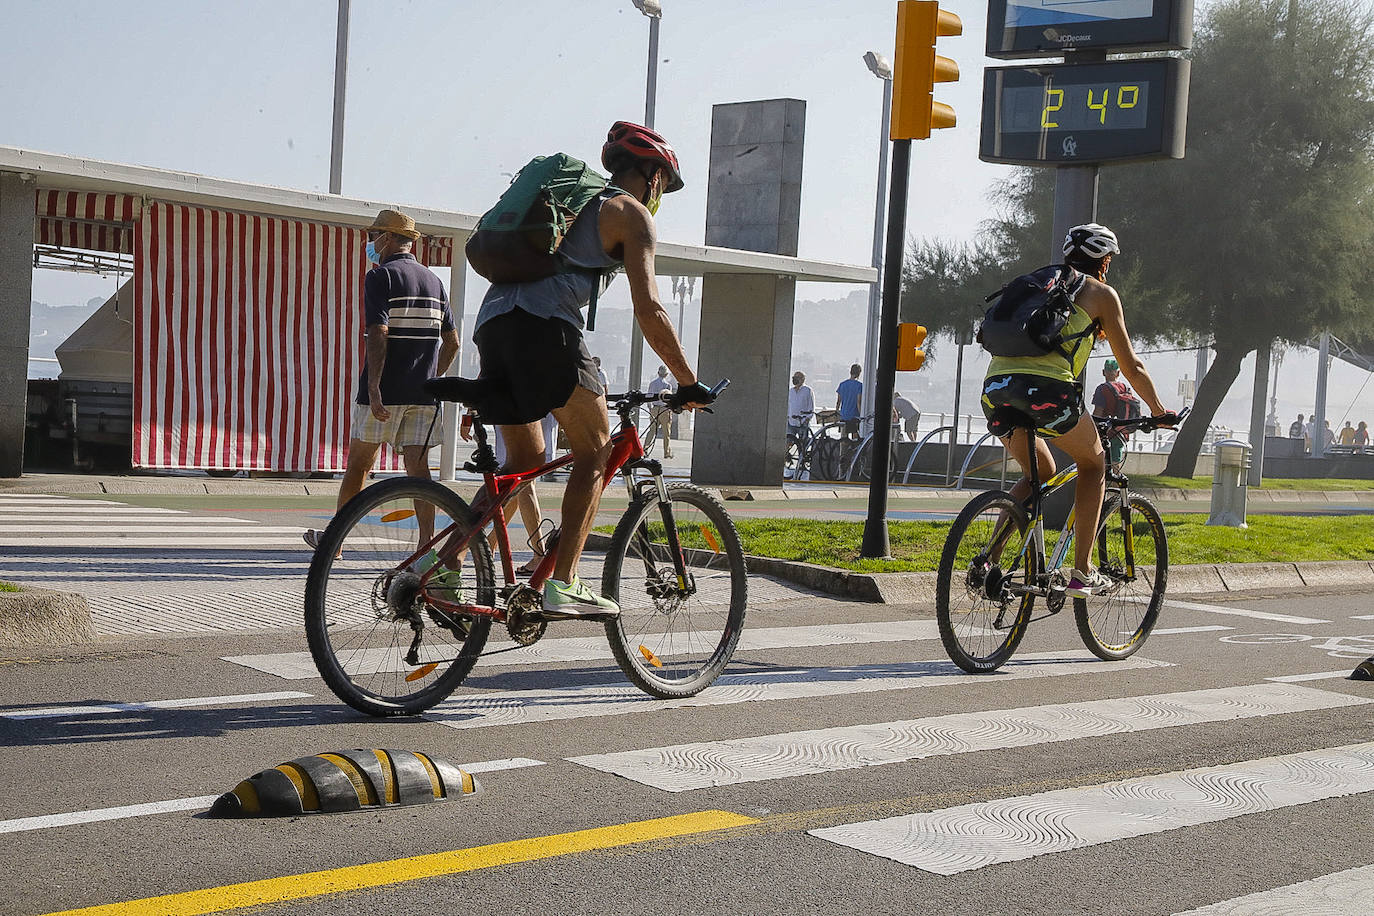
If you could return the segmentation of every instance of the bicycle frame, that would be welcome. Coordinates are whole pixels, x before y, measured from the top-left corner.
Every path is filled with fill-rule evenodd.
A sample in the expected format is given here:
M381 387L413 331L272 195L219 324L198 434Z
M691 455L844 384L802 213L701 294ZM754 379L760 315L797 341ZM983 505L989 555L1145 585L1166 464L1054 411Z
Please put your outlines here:
M473 502L474 509L480 513L477 522L461 537L455 537L459 522L454 522L422 544L397 568L405 568L446 539L443 548L435 550L440 560L419 577L421 590L443 566L449 566L466 552L475 537L483 537L488 524L493 526L500 555L505 590L518 584L511 553L505 508L525 487L556 470L570 466L574 459L570 453L531 471L508 474L496 473L485 427L478 421L472 429L478 445L478 464L485 451L490 462L483 470L483 484ZM653 472L662 496L668 540L680 586L686 587L686 559L679 542L658 463L646 458L637 429L629 412L621 411L622 424L610 438L612 448L605 465L602 487L603 491L617 474L623 473L632 498L636 495L628 474L638 465ZM439 610L455 615L486 616L504 624L508 618L504 607L454 603L429 594L426 599ZM537 589L549 578L555 564L558 533L556 529L544 542L544 554L528 581L528 587Z

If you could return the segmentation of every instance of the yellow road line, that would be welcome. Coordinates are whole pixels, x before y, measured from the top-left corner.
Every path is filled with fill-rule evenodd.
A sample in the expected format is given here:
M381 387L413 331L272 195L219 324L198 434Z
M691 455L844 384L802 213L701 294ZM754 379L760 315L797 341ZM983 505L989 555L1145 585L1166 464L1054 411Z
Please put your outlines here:
M757 819L724 811L705 811L542 837L511 841L466 849L249 882L208 889L63 911L48 916L191 916L352 891L602 849L621 847L662 839L756 824Z

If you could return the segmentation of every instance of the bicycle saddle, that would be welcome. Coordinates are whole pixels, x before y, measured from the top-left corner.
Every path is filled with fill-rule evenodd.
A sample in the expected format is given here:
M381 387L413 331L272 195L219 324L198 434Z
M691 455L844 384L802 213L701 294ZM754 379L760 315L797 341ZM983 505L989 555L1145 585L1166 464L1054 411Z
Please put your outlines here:
M440 400L461 403L483 416L509 410L512 406L509 386L502 382L490 379L453 377L429 378L423 386L427 393Z

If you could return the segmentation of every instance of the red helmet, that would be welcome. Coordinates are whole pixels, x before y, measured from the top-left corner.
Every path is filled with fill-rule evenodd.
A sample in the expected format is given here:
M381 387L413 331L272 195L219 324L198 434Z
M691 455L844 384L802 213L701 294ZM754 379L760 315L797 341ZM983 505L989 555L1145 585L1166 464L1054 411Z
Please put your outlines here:
M665 193L674 192L684 187L677 155L664 138L652 129L626 121L617 121L609 130L601 155L603 167L614 170L608 159L615 150L622 150L638 160L652 161L666 167L670 174Z

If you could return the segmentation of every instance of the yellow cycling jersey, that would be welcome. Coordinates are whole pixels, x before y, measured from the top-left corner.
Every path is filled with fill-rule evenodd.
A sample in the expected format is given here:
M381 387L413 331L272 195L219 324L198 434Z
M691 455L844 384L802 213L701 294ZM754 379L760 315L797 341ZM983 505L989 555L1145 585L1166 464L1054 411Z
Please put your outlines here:
M1034 375L1074 383L1085 369L1096 335L1086 334L1069 342L1073 355L1072 365L1066 356L1057 351L1031 357L993 357L985 377L989 378L1013 374ZM1075 303L1071 317L1063 329L1062 336L1067 339L1086 331L1093 322L1089 315Z

